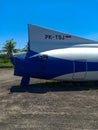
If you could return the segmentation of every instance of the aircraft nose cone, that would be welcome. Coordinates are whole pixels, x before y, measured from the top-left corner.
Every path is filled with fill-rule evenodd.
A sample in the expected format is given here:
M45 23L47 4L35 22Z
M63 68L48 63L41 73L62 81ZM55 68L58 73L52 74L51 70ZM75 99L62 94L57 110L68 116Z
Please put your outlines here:
M10 58L12 64L14 65L15 63L15 57L14 56Z

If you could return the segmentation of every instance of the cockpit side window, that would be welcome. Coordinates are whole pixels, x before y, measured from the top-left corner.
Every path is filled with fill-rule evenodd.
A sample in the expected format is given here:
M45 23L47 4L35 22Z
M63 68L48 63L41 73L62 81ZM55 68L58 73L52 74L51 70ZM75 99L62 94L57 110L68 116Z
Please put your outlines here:
M41 60L47 60L48 59L48 55L40 55L39 58Z

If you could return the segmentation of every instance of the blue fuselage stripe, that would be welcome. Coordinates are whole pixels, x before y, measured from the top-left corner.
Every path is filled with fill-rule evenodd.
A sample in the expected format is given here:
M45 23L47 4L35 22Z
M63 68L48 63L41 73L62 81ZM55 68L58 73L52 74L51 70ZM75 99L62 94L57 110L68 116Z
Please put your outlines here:
M42 60L36 59L30 58L32 59L28 58L32 55L32 52L30 52L28 53L20 56L20 55L15 58L15 64L14 62L15 70L15 75L24 76L26 75L27 76L41 78L49 79L54 78L58 76L59 76L72 73L77 72L94 71L98 71L98 62L86 62L88 63L81 61L76 61L74 64L74 61L72 60L68 60L57 58L52 57L48 57L48 59L46 60ZM75 64L75 66L73 65Z

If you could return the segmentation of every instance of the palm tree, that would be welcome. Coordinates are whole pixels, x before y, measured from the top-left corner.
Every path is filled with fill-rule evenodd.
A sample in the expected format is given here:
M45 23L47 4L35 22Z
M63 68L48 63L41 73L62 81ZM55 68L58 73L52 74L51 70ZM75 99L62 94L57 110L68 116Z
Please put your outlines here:
M17 49L15 49L16 43L13 39L12 39L8 40L7 40L3 48L3 51L6 52L7 52L7 57L9 58L14 54L12 53L17 51Z

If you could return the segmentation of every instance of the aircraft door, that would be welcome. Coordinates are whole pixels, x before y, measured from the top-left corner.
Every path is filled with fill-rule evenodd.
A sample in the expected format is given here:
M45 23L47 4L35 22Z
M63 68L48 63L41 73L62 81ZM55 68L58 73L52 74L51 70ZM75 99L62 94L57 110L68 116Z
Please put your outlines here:
M87 64L86 60L76 60L78 61L74 61L73 64L73 80L81 80L85 79L87 70Z

